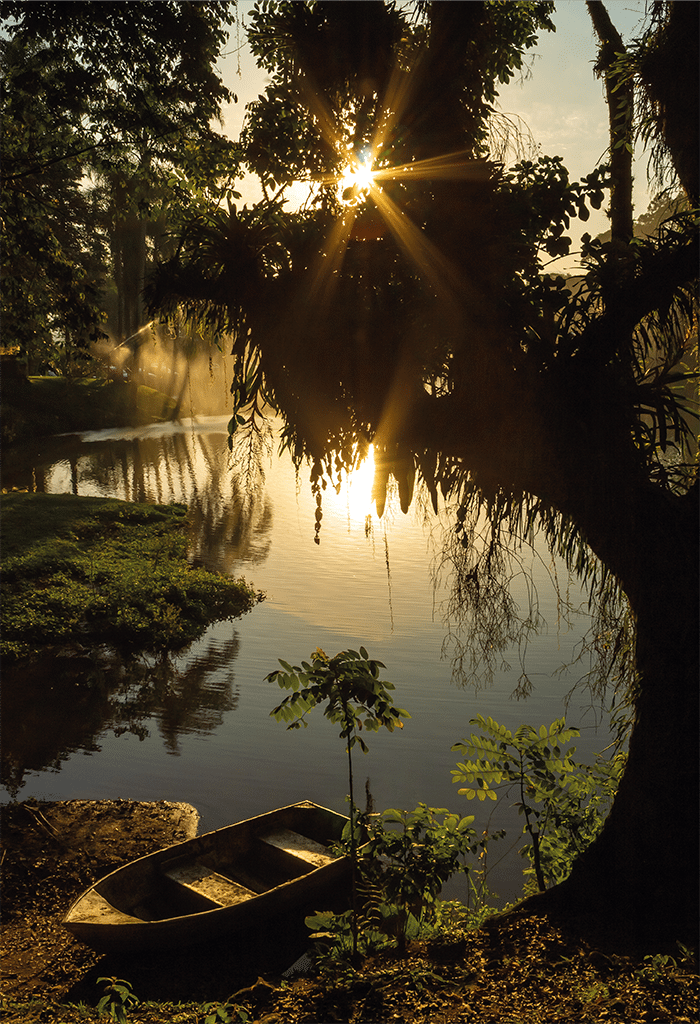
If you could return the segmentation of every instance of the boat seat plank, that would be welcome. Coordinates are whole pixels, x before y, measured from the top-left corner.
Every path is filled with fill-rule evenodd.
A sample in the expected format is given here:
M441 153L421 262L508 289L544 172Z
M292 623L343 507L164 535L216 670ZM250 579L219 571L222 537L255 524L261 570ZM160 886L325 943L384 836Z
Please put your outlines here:
M285 852L317 867L322 867L337 859L330 852L326 846L308 837L287 829L281 829L273 833L261 836L262 841Z
M257 896L255 892L195 861L168 866L163 870L166 877L222 906L232 906Z

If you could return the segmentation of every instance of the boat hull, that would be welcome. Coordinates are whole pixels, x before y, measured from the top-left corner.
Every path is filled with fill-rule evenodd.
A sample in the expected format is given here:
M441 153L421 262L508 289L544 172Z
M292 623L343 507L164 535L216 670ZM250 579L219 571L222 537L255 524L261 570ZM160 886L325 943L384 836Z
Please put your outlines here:
M320 909L313 902L344 889L350 877L349 858L332 856L328 845L339 840L348 818L306 800L191 839L126 864L93 885L72 905L62 923L75 938L98 951L169 949L206 942L249 930L303 908Z

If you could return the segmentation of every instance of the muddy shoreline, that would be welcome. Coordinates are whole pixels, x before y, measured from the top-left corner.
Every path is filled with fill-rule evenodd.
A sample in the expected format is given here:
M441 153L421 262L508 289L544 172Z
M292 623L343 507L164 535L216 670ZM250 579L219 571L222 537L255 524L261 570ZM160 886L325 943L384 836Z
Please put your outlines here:
M99 997L97 977L116 976L130 980L142 1000L223 1000L262 975L278 975L304 951L306 928L294 925L272 936L266 932L241 940L161 954L99 955L73 939L60 923L72 901L92 883L124 863L198 834L199 814L192 805L162 801L146 803L126 800L45 802L32 800L2 806L2 994L17 1000L36 997L94 1004Z
M358 971L341 970L336 977L307 978L281 989L282 973L310 947L302 914L292 921L277 920L229 941L159 954L98 955L73 939L59 924L72 901L91 883L125 862L196 834L197 810L184 803L87 800L47 803L30 800L0 807L2 827L3 924L3 995L22 1012L33 997L48 1004L32 1021L84 1020L82 1009L67 1017L56 1004L96 1004L103 992L98 977L125 978L146 1008L132 1018L162 1024L173 1019L171 1006L231 1000L250 1008L252 1021L279 1024L360 1020L457 1024L499 1024L506 1017L552 1024L556 1021L678 1024L697 1020L698 978L695 964L656 966L597 950L553 927L547 920L530 916L503 918L460 938L454 961L445 962L445 945L439 941L412 943L405 954L391 948L369 958ZM203 1014L196 1008L176 1018L200 1022Z

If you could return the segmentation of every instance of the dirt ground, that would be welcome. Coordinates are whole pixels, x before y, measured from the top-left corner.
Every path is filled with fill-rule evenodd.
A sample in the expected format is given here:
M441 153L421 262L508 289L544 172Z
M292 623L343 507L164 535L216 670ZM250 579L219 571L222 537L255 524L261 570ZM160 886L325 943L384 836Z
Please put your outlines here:
M433 942L413 943L403 955L393 948L371 958L356 971L342 971L331 978L301 978L290 986L281 985L282 973L309 949L308 934L301 918L257 930L241 939L164 954L99 955L74 940L59 924L74 899L93 882L125 862L197 834L198 812L186 803L114 801L27 802L2 806L2 990L13 1022L26 1019L12 1014L11 1006L32 999L95 1006L102 993L98 977L127 978L142 1003L128 1018L134 1021L173 1021L172 1013L155 1005L235 1001L248 1007L250 1021L277 1024L365 1021L420 1024L493 1024L515 1021L531 1024L590 1024L677 1024L697 1021L698 979L695 966L641 962L600 952L560 933L545 918L503 919L468 935L452 947ZM79 1016L36 1016L41 1021L85 1019ZM177 1019L203 1021L201 1010L190 1016L178 1012Z
M240 945L226 944L158 956L147 954L129 957L97 954L71 937L60 923L70 905L89 885L122 864L197 834L199 814L191 805L171 802L97 801L78 800L52 803L30 801L2 806L2 995L19 1001L33 996L93 1004L101 993L96 984L98 976L115 976L128 979L143 1000L223 1000L242 987L255 982L260 972L280 973L304 952L304 935L290 928L278 943L264 934L241 950Z
M75 940L59 924L72 901L93 882L125 862L196 834L199 814L188 804L77 800L53 803L31 801L2 807L2 965L3 993L19 999L33 995L59 997L72 987L100 958Z

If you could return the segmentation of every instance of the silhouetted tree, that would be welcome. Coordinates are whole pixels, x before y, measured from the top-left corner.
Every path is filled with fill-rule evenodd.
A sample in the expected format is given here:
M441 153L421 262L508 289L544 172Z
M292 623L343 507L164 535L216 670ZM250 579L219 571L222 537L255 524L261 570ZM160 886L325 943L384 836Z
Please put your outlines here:
M511 532L528 535L536 526L588 585L598 613L601 669L624 680L634 711L627 769L603 833L576 863L569 879L534 901L589 935L657 948L676 939L693 940L697 920L698 486L683 392L695 339L698 240L692 212L671 216L650 239L632 239L630 150L635 139L634 100L638 77L649 90L647 138L662 140L692 203L694 159L675 131L665 71L651 70L647 59L657 45L674 49L674 97L693 85L698 5L664 4L633 59L600 2L587 4L601 42L598 66L612 108L610 162L573 184L559 157L524 160L508 171L488 150L496 88L516 71L540 30L551 28L552 3L416 3L412 21L392 4L262 3L252 18L249 41L271 82L251 111L243 136L250 163L266 186L266 200L251 209L213 209L192 220L150 294L155 309L187 312L195 321L233 333L238 366L231 431L256 428L265 397L285 419L284 441L299 464L308 462L319 509L324 486L374 444L378 467L375 490L379 510L393 473L406 506L417 476L437 502L439 491L458 506L453 545L458 612L488 633L482 649L496 651L510 623L502 576L502 546ZM611 189L611 241L584 240L585 276L575 285L546 272L547 260L570 251L569 222L601 204ZM308 205L294 214L283 209L286 185L304 177L317 187ZM369 157L376 177L337 193L344 167ZM479 517L491 527L486 544L474 545L474 525Z

